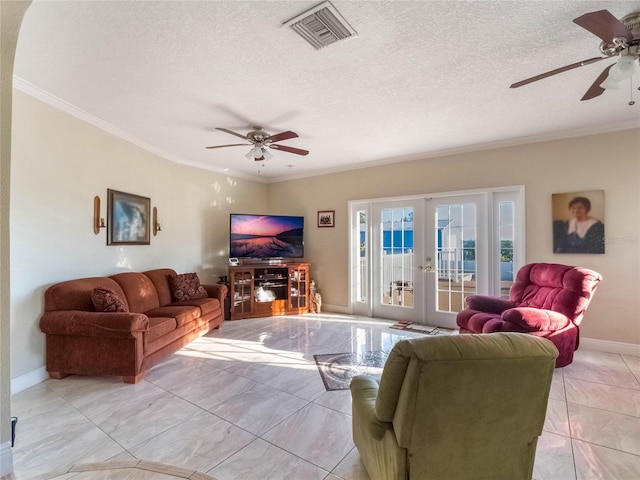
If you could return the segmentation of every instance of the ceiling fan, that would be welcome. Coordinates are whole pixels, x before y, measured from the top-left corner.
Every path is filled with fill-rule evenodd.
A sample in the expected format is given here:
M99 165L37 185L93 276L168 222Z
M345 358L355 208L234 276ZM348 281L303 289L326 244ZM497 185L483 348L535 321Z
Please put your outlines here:
M241 138L249 142L249 143L208 146L207 149L221 148L235 146L253 145L253 147L245 156L256 161L261 161L269 159L273 156L266 148L288 152L299 155L305 156L310 152L307 150L282 145L275 143L281 141L299 137L296 133L291 131L287 131L272 135L267 134L262 127L257 126L253 126L251 131L244 135L235 132L228 129L215 127L216 129Z
M606 59L618 57L617 62L607 67L597 78L580 100L589 100L600 95L607 89L617 89L623 80L630 79L638 69L640 54L640 10L633 12L619 20L607 10L601 10L582 15L572 21L601 39L600 50L604 56L591 58L550 71L512 84L509 88L517 88L551 76ZM635 104L631 100L630 105Z

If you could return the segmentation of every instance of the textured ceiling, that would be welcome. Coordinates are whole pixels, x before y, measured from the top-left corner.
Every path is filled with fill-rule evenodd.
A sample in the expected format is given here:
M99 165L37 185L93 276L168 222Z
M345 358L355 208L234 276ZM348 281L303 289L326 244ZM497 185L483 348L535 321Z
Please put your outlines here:
M611 60L586 66L516 89L509 89L511 83L562 66L599 55L599 39L571 21L590 11L607 9L618 18L640 8L640 1L332 1L359 36L316 51L282 23L321 2L317 1L75 1L54 2L35 0L25 15L15 60L15 86L91 121L170 160L265 181L271 181L386 162L640 126L640 74L635 74L633 91L637 104L628 106L632 89L608 90L596 99L580 102L582 95ZM300 137L281 144L311 150L306 158L276 150L266 163L245 159L250 146L205 150L208 145L242 143L241 139L214 129L219 126L246 134L251 125L261 125L271 134L293 129Z

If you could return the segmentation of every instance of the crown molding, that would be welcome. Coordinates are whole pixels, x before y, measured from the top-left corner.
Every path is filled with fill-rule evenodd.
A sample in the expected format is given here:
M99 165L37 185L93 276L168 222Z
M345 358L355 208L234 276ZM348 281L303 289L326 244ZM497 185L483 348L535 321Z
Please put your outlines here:
M266 183L267 179L244 174L240 172L233 171L218 168L174 155L147 143L110 123L85 111L62 99L34 85L18 76L14 75L13 80L13 88L18 90L43 102L59 110L94 126L112 135L130 143L161 158L178 164L207 170L222 174L246 179L262 183Z
M396 164L415 161L419 161L477 152L509 148L533 144L609 133L640 128L640 123L634 120L600 126L594 126L562 132L550 132L545 134L528 136L486 143L469 145L410 155L357 163L349 165L318 170L304 174L293 174L270 178L269 183L283 182L317 176L327 175L349 171Z
M76 107L68 102L57 97L34 85L18 76L14 75L13 80L13 87L53 107L88 123L151 153L166 160L183 165L215 172L233 177L241 178L260 183L270 184L381 166L436 158L468 153L491 150L592 135L602 134L630 129L638 129L640 125L634 120L601 126L594 126L562 132L554 132L480 144L471 145L378 160L325 169L321 169L306 173L268 177L259 176L218 168L171 154L145 142L112 124Z

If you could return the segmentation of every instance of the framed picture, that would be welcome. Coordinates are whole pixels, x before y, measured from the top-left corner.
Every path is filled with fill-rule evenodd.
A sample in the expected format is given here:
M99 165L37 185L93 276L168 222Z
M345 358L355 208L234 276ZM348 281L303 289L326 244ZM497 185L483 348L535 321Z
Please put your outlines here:
M335 210L329 210L327 211L318 211L317 222L317 227L335 227L334 218L335 214Z
M591 190L565 193L552 194L553 244L553 253L570 253L601 254L605 253L604 202L604 190Z
M140 196L108 189L107 228L107 245L150 245L150 198Z

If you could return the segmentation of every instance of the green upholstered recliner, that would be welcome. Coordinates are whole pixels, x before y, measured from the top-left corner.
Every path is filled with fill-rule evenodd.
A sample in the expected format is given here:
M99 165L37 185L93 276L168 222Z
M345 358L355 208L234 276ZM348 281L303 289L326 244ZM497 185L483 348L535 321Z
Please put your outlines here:
M353 437L363 463L372 480L484 480L508 480L531 479L538 436L542 433L553 372L558 351L550 341L523 333L495 333L484 335L455 335L417 338L399 341L391 351L379 382L371 376L357 376L351 382Z

